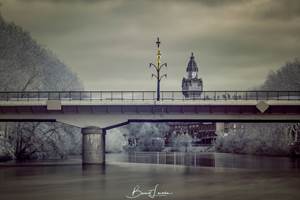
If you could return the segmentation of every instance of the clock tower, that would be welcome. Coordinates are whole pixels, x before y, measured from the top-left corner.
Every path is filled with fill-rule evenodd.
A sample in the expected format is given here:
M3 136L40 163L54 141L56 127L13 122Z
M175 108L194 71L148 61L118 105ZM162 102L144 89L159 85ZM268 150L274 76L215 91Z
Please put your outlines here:
M198 67L194 57L193 53L192 53L186 69L187 75L187 77L184 77L182 81L182 91L183 95L187 98L195 98L200 97L203 90L203 83L201 78L198 78Z

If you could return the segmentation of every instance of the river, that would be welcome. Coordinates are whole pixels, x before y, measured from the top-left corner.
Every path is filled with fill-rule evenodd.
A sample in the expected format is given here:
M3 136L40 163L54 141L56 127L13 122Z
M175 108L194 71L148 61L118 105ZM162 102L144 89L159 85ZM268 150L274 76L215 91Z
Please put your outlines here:
M0 200L33 200L37 199L46 200L111 200L128 199L128 197L137 197L134 199L180 199L184 200L229 199L233 200L250 199L277 200L300 199L300 160L281 157L268 157L212 153L135 153L131 154L107 154L107 164L103 166L81 166L80 159L75 158L64 161L46 161L19 163L8 162L0 165ZM150 196L132 190L139 184L139 190L144 193L152 190ZM158 192L167 192L165 196L154 196L161 194Z

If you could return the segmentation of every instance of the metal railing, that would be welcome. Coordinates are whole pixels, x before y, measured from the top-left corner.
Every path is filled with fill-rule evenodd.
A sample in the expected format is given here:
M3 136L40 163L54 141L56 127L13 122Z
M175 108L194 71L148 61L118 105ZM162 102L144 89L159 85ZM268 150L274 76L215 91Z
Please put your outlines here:
M27 91L23 92L13 91L5 92L0 92L0 101L30 101L34 100L38 101L45 100L64 100L68 101L77 100L87 100L91 101L95 100L104 101L114 101L119 100L123 101L127 100L134 101L138 100L142 101L151 100L156 100L156 91ZM177 100L196 101L203 100L201 101L210 100L218 101L221 100L237 100L235 101L244 100L300 100L300 91L161 91L160 93L161 101L171 100Z

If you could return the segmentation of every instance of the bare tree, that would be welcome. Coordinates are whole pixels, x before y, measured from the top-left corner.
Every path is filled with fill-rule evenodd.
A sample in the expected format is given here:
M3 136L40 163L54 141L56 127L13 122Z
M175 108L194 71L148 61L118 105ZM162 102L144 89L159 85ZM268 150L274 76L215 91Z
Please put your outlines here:
M245 153L255 154L278 155L289 155L290 151L289 150L294 141L299 140L300 124L286 124L282 123L272 124L250 124L243 124L244 129L230 130L229 133L222 136L218 136L216 143L216 149L222 152ZM294 59L293 61L288 62L278 70L274 72L270 72L262 86L257 89L270 90L295 91L300 91L300 63L298 59Z
M290 133L289 126L292 126L294 124L284 124L280 123L276 124L264 123L255 124L251 123L244 123L239 125L243 127L242 129L230 130L230 132L221 137L219 136L216 141L215 146L217 151L232 153L250 154L263 155L289 155L290 145L293 139Z
M165 124L161 123L132 123L122 128L122 132L124 133L124 137L128 140L128 145L126 149L146 151L161 151L164 147L164 140L168 130L169 130L169 126Z
M299 80L300 74L300 62L297 58L292 61L288 62L278 70L274 72L275 71L271 71L267 77L265 81L261 87L261 89L266 90L272 90L293 91L299 91L300 89L300 78Z
M42 47L32 38L29 33L25 31L20 27L12 23L6 23L1 17L0 28L0 91L25 91L52 90L56 91L67 90L82 90L83 87L78 77L49 50ZM5 135L4 144L6 151L16 159L27 159L40 158L57 157L64 158L70 151L79 153L80 145L77 144L80 139L79 129L73 128L64 124L50 123L2 123L2 127L7 127L4 129Z

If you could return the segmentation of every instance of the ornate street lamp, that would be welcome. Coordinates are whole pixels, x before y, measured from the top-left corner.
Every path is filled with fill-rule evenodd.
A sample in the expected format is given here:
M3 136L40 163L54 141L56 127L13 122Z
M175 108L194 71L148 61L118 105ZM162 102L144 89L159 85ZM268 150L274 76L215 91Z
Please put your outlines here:
M159 50L160 44L161 43L158 37L156 43L157 45L157 61L156 65L152 63L149 64L149 68L154 67L155 71L156 69L156 74L153 74L152 72L152 77L155 77L157 80L157 101L161 100L160 99L160 83L161 79L165 77L166 78L167 78L167 74L160 75L160 71L162 67L167 67L167 63L163 63L162 65L160 60L161 58L160 48Z

